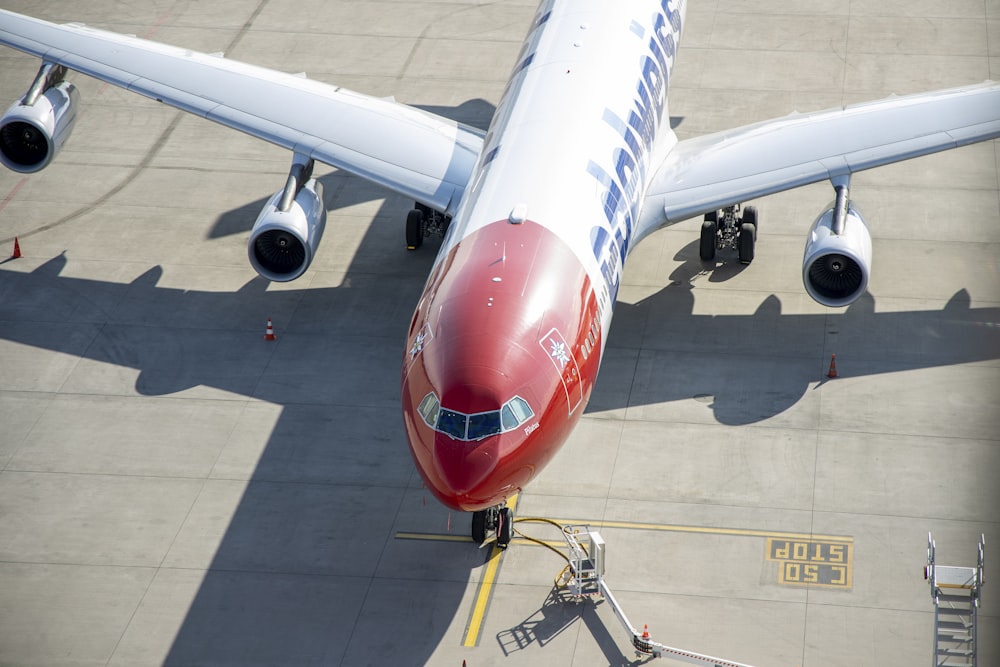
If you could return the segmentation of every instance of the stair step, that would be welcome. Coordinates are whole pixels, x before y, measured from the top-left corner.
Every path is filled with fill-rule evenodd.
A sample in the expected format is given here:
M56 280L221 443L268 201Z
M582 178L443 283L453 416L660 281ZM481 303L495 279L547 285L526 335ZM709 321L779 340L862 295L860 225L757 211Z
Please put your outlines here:
M939 656L957 657L973 657L973 650L940 648L936 651Z
M938 607L938 616L972 616L972 609L960 609L957 607Z

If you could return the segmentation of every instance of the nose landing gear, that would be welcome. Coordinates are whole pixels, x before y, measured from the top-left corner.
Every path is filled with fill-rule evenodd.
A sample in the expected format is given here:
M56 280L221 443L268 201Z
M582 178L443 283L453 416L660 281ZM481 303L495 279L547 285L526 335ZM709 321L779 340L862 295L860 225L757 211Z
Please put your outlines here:
M489 531L493 531L496 537L497 545L500 549L507 549L513 536L513 511L504 504L486 509L474 512L472 516L472 522L471 533L473 541L480 545L484 543Z

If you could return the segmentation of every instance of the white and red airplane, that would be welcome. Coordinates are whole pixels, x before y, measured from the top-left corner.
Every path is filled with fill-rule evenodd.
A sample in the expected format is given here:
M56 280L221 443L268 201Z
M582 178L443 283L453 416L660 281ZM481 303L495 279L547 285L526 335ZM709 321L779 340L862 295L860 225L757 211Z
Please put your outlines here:
M409 327L402 368L402 412L411 451L428 488L448 507L474 512L472 534L481 543L492 529L502 547L510 541L511 515L504 502L529 483L567 440L588 403L601 360L625 259L638 242L656 229L702 214L701 259L714 259L716 248L733 247L744 264L753 260L758 213L742 201L829 179L837 199L808 229L802 275L808 294L826 306L845 306L865 292L871 264L871 240L863 218L849 200L849 177L857 171L1000 136L1000 85L988 83L782 118L679 142L668 122L667 92L685 20L685 0L542 0L487 133L392 101L370 97L298 76L74 24L58 25L0 10L0 43L39 57L43 65L27 93L0 118L0 162L24 174L41 170L54 158L72 130L79 108L77 89L65 77L68 70L80 72L285 147L294 154L287 184L270 199L251 230L249 260L259 274L274 281L292 280L308 269L324 230L326 214L320 186L310 175L316 160L367 178L418 202L406 220L407 245L414 250L428 234L444 234L440 250Z

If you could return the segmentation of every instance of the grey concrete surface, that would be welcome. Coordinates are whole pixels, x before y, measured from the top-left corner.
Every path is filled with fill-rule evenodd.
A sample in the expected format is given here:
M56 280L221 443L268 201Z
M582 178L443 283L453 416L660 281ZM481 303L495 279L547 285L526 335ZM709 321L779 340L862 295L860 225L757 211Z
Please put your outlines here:
M548 550L519 543L503 556L476 646L464 647L488 553L465 542L397 539L398 532L465 536L469 518L444 511L422 488L406 450L397 403L402 339L437 244L406 254L402 238L407 201L330 169L321 170L331 214L323 245L309 274L287 286L257 279L245 259L248 230L265 198L282 186L289 158L283 151L87 79L77 78L85 106L73 137L52 167L32 177L0 172L0 256L19 238L24 258L0 263L0 665L627 665L637 661L607 605L568 603L552 585L563 563ZM730 261L706 268L697 258L697 220L650 236L630 257L603 368L588 412L566 447L520 499L519 515L619 523L601 530L608 542L608 580L634 622L648 624L656 640L761 666L916 665L931 661L933 605L921 573L927 530L935 532L940 563L971 566L980 532L993 562L1000 536L1000 146L995 141L858 175L852 189L876 240L870 294L845 310L813 304L801 286L801 251L807 227L833 196L824 183L758 201L762 218L757 260L745 269ZM692 0L670 99L677 134L686 137L788 113L1000 77L1000 3L965 0L907 2ZM176 0L143 3L0 0L2 8L145 36L286 70L403 101L482 126L488 122L534 10L534 3L290 1L196 3ZM852 586L833 588L779 583L779 563L768 558L767 537L791 533L852 539ZM27 88L38 63L6 50L0 52L0 98L11 101ZM990 581L984 593L980 665L1000 664L1000 616ZM524 532L558 540L551 528L525 523ZM278 341L262 340L266 318L274 320ZM835 352L840 378L824 377Z

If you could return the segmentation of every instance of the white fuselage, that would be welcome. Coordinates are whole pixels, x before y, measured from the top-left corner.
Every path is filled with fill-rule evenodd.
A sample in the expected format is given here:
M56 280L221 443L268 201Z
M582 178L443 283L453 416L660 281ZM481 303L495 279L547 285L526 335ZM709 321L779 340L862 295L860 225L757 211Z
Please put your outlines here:
M667 89L687 5L683 0L637 0L618 2L599 0L548 1L541 4L490 127L475 177L467 190L440 256L481 226L519 214L550 229L570 246L586 268L596 290L606 332L619 284L624 257L636 241L632 224L638 217L652 165L658 165L677 141L668 121Z

